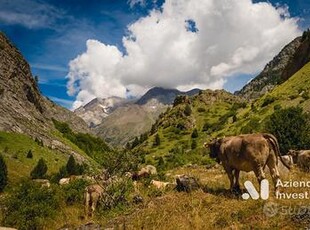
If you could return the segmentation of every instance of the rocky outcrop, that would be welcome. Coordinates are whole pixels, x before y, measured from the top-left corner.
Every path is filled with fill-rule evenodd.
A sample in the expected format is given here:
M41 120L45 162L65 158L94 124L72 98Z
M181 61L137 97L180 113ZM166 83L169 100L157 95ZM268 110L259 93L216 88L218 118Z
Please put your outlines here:
M271 90L277 85L281 83L291 76L302 67L291 69L294 71L290 71L289 76L283 77L285 71L290 63L292 63L293 58L297 55L299 49L303 44L302 37L298 37L290 43L284 47L278 55L273 58L273 60L268 63L260 74L252 80L239 91L235 92L235 94L243 97L249 99L253 99L257 98L262 95Z
M55 104L51 101L41 95L36 81L31 72L29 65L17 48L13 46L4 34L0 32L0 130L17 132L26 134L34 138L38 138L48 145L56 138L52 134L55 129L51 118L68 123L73 130L79 132L90 132L86 124L82 119L78 117L72 112Z

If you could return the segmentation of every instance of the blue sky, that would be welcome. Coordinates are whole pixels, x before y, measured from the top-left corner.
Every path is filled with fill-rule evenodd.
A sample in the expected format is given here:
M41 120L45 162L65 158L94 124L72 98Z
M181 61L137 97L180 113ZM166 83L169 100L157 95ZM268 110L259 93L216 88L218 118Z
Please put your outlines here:
M147 15L151 9L155 8L159 9L164 2L151 0L145 1L140 0L130 1L125 0L121 1L115 0L65 0L49 0L45 1L39 0L0 0L0 30L3 31L20 50L30 64L32 69L33 74L39 76L39 81L41 92L57 103L66 107L70 108L75 100L75 95L69 97L66 86L67 82L66 77L69 71L68 63L86 50L86 40L91 39L98 40L104 44L116 46L121 52L126 53L122 41L124 35L128 33L127 26ZM308 28L310 23L310 2L307 0L299 0L295 1L289 0L270 1L274 6L279 5L283 6L287 5L291 16L300 18L298 25L301 30ZM224 84L224 88L232 92L239 89L243 85L254 75L252 74L237 74L232 77Z

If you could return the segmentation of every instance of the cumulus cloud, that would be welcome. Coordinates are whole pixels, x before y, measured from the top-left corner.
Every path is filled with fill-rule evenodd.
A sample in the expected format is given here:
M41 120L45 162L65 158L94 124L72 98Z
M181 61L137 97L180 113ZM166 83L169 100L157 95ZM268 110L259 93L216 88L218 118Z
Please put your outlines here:
M128 89L130 95L139 95L149 88L154 86L169 87L187 90L193 87L208 88L222 88L228 78L237 74L252 74L258 71L275 55L279 52L281 48L301 33L298 28L297 19L290 17L287 6L273 6L267 2L254 3L250 0L166 0L160 10L154 9L146 16L141 18L132 24L128 26L128 34L123 37L124 54L115 46L110 46L94 40L87 40L87 51L70 62L70 71L68 75L68 90L71 95L77 94L74 109L95 97L102 97L117 96L124 97L128 96Z

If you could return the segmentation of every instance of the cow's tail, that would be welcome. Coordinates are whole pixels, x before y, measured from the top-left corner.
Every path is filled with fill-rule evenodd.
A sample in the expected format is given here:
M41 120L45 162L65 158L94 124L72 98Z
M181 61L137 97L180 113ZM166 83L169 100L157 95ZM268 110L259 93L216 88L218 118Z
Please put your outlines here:
M276 138L276 137L271 134L264 133L263 135L266 140L270 143L273 148L274 152L275 152L276 156L277 157L279 158L283 165L289 169L291 169L291 167L284 162L281 156L278 142Z

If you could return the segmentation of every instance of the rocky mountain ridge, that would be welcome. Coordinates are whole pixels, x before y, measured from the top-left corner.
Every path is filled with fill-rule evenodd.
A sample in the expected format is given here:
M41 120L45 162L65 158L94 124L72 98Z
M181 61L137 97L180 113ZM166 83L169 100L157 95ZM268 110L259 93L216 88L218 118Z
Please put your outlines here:
M239 91L236 91L235 94L243 97L247 99L255 99L263 95L267 92L271 91L274 87L284 82L306 64L310 61L310 31L308 30L303 33L303 35L296 38L282 49L279 54L274 57L265 67L262 72L247 84Z
M137 100L133 99L127 99L116 97L112 97L104 99L96 98L84 106L81 107L74 111L76 115L80 116L93 130L96 134L108 142L114 145L123 145L129 141L145 132L149 131L159 115L172 105L175 99L179 95L194 95L199 93L200 89L194 89L187 92L183 92L176 89L168 89L160 87L153 87L145 93L142 97Z
M67 149L67 147L58 140L53 133L56 132L52 120L53 119L68 123L73 130L77 132L88 133L90 131L85 122L70 111L57 105L53 102L41 95L36 81L31 72L29 65L17 48L14 46L4 34L0 32L0 130L5 131L23 133L35 139L36 138L40 139L45 145L50 146L55 145L56 141L59 148Z

